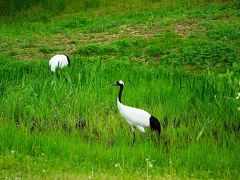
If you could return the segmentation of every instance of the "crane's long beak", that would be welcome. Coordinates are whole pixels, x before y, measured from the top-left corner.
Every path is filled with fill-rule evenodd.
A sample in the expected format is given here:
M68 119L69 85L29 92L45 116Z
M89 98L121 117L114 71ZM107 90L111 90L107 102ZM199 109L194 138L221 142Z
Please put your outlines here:
M110 85L112 87L113 86L117 86L117 83L116 82Z

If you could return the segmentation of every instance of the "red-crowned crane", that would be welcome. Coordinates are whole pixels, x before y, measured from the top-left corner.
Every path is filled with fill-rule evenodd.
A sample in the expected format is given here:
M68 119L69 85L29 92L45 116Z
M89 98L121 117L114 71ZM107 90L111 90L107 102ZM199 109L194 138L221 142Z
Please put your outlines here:
M68 56L63 54L58 54L54 56L50 59L49 64L50 67L52 72L55 72L57 68L61 68L61 69L65 67L70 65L70 60Z
M156 131L160 136L161 130L161 128L160 123L157 118L156 118L147 112L141 109L136 108L124 105L121 100L123 88L124 88L124 84L122 80L120 80L115 83L111 85L114 86L119 86L120 88L117 99L117 106L119 111L121 115L127 122L127 123L131 125L133 132L134 135L133 140L133 145L135 141L135 134L134 127L135 127L142 132L145 133L144 127L150 127L151 130Z

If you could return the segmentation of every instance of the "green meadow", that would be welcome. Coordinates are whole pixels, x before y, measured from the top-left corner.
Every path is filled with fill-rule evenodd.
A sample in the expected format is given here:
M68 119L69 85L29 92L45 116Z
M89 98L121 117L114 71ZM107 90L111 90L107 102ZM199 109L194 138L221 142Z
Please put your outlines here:
M240 3L236 1L209 1L199 0L195 1L179 0L168 1L160 0L108 0L81 0L77 1L53 0L24 0L20 3L14 0L7 2L0 2L0 144L0 179L211 179L237 179L240 175L240 145L239 141L240 121L240 73ZM146 128L146 135L136 130L136 143L132 145L133 134L131 128L119 114L116 103L119 88L108 86L120 79L125 83L122 99L124 104L144 109L159 119L162 129L158 144L156 135ZM51 57L57 53L69 54L71 66L52 73L48 64Z

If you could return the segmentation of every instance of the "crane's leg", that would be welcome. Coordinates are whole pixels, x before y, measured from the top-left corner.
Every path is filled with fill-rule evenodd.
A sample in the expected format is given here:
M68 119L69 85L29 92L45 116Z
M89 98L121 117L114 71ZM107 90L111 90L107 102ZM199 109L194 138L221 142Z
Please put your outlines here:
M159 133L154 134L156 135L157 143L157 147L161 146L160 145L160 137Z
M133 126L131 126L132 128L133 133L133 137L132 146L134 145L135 141L135 130Z
M133 131L133 138L132 147L134 145L135 141L135 131Z

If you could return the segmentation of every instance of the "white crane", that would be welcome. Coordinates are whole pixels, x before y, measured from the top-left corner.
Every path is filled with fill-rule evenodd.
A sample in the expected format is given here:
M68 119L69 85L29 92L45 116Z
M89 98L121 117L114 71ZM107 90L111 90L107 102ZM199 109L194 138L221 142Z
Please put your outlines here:
M57 68L61 68L61 69L65 67L70 65L70 60L68 56L63 54L58 54L54 56L50 59L49 64L50 67L52 72L55 72Z
M161 130L161 128L160 123L157 118L156 118L147 112L141 109L136 108L124 105L121 100L122 93L124 86L124 84L122 80L120 80L115 83L111 85L114 86L119 86L120 88L117 99L117 105L120 113L123 118L131 125L133 132L134 136L133 141L133 145L135 141L135 134L134 127L135 127L142 132L145 133L144 127L150 127L151 130L156 131L157 131L160 136Z

